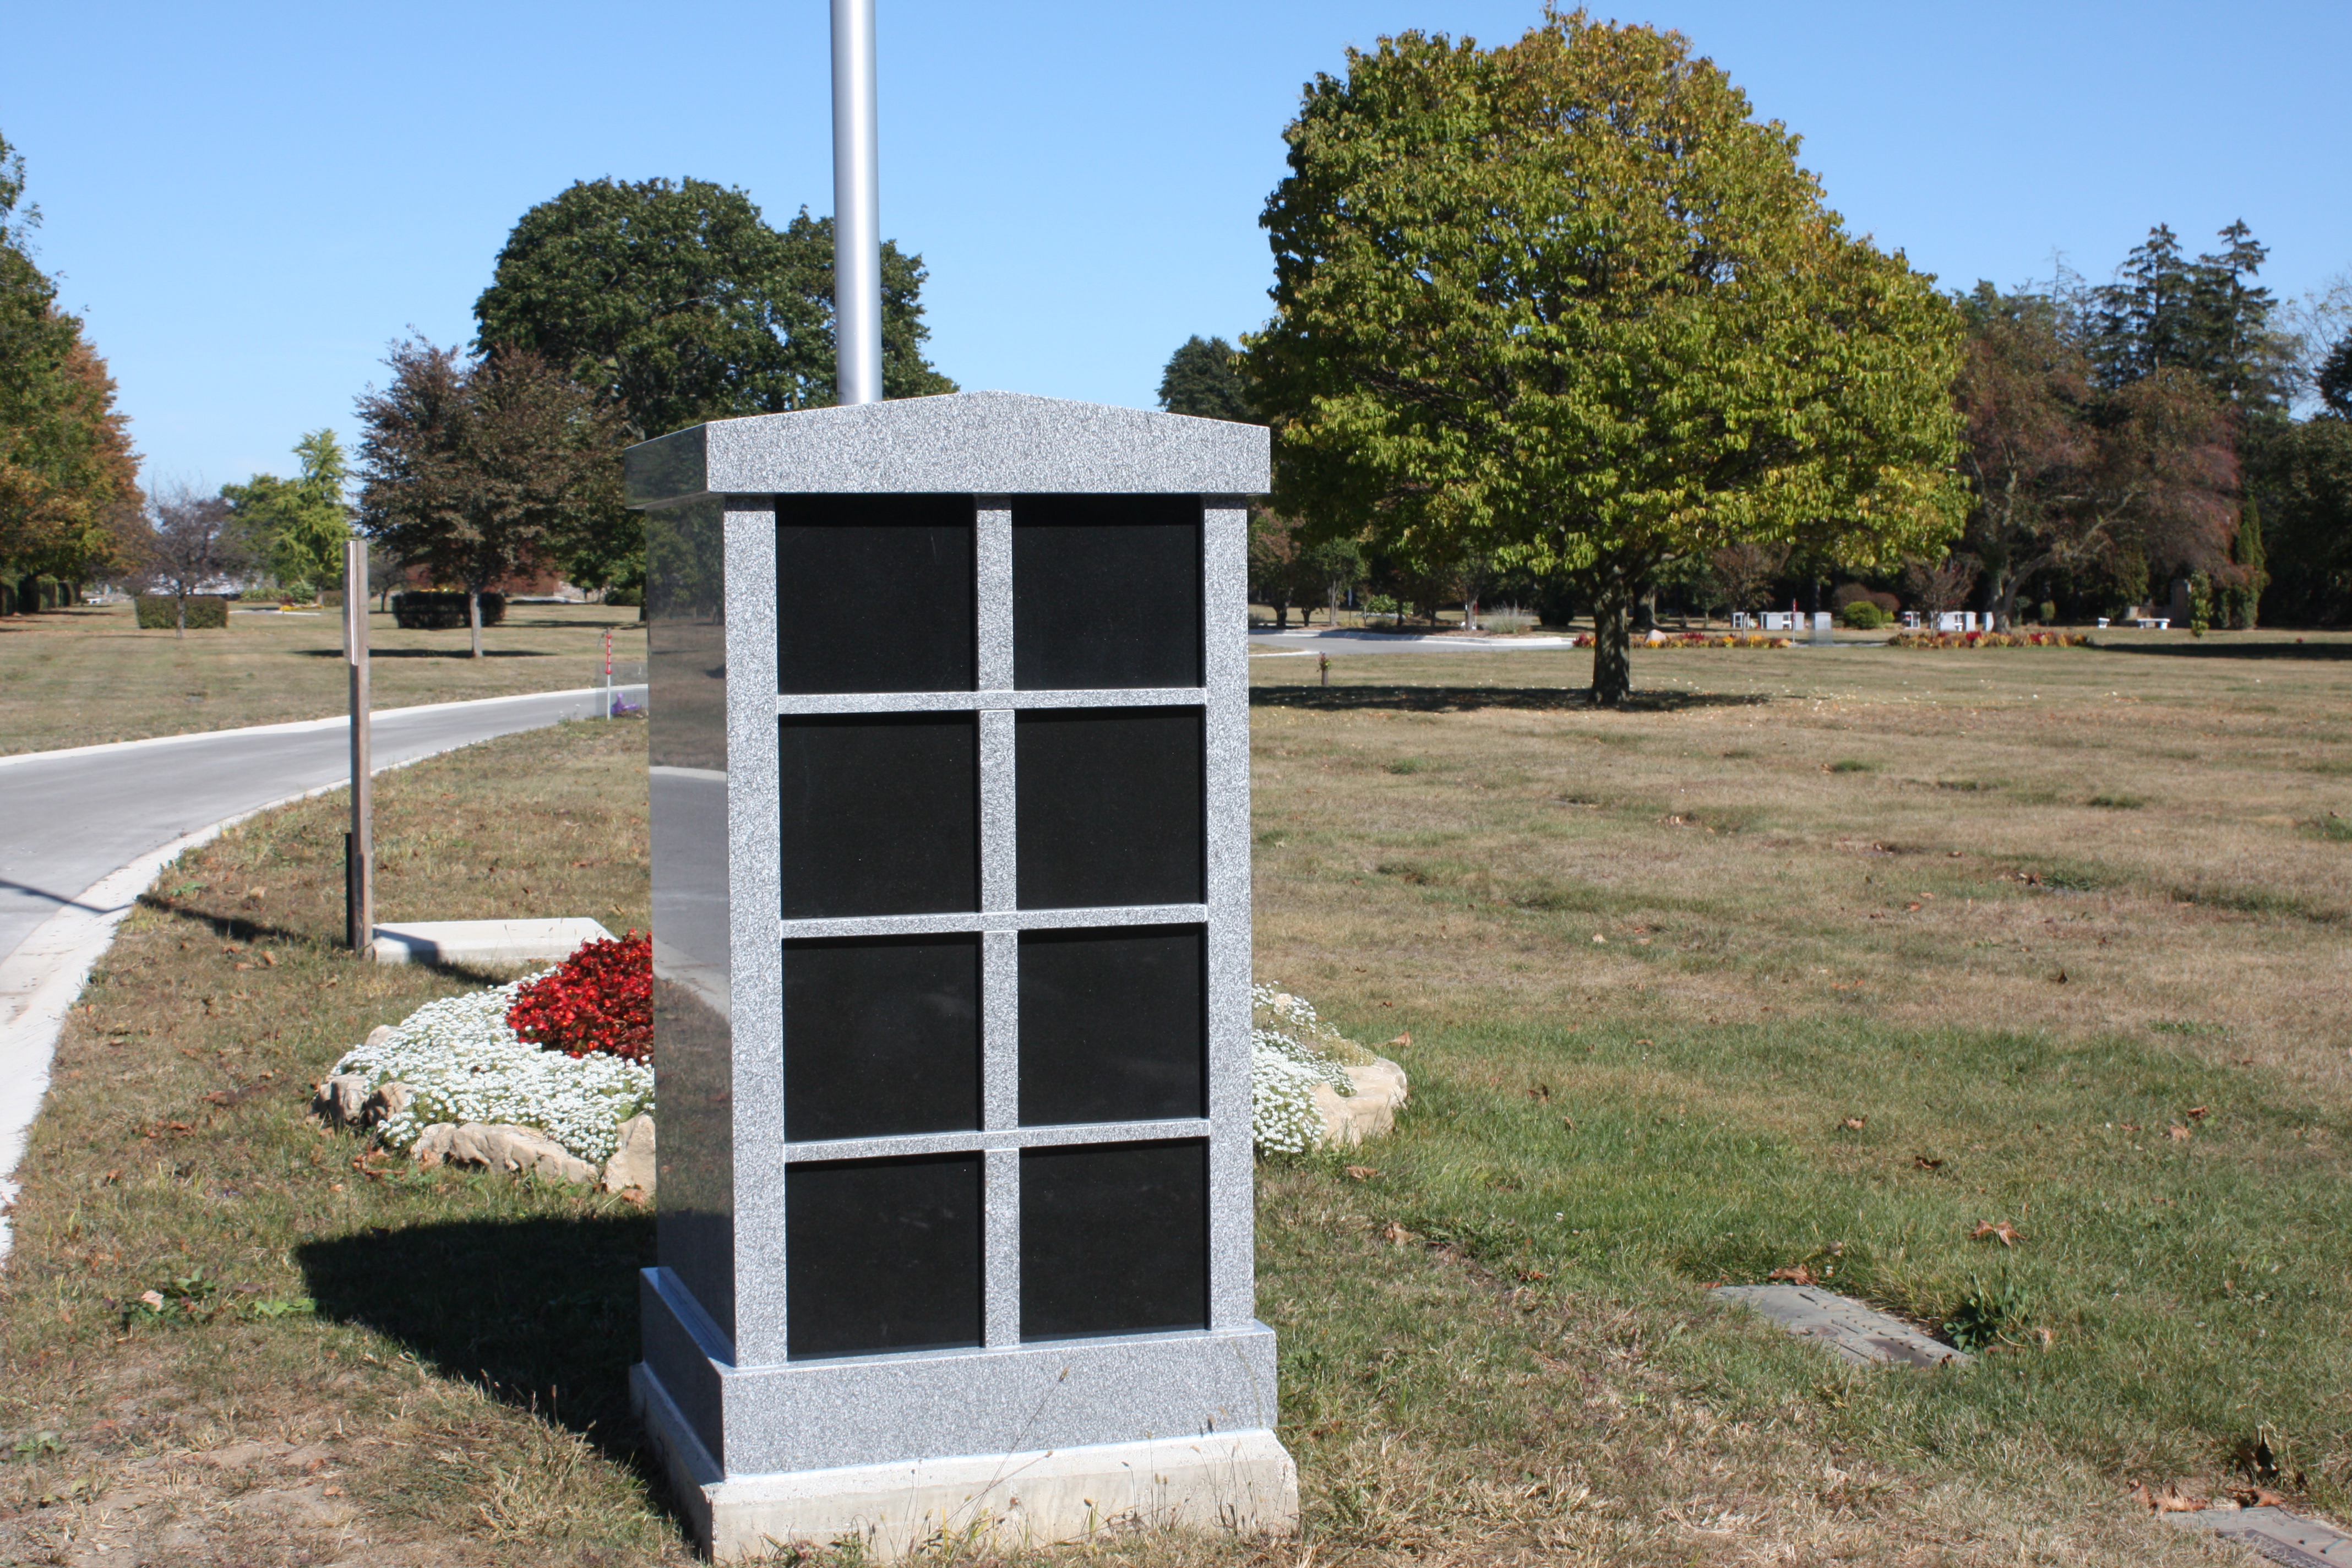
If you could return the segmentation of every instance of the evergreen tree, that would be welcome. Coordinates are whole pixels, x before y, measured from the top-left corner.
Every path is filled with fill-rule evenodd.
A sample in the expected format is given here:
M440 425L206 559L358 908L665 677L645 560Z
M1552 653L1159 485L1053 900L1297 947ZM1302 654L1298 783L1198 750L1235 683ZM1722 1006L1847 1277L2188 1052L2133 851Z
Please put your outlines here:
M282 587L296 592L339 584L343 566L343 543L351 535L351 509L343 497L351 468L332 428L308 432L293 449L300 464L299 477L290 481L270 474L255 474L247 483L223 485L221 491L249 549Z
M1246 384L1240 370L1234 348L1222 337L1204 339L1195 333L1175 351L1166 364L1159 390L1160 405L1167 411L1196 416L1242 422L1253 422Z

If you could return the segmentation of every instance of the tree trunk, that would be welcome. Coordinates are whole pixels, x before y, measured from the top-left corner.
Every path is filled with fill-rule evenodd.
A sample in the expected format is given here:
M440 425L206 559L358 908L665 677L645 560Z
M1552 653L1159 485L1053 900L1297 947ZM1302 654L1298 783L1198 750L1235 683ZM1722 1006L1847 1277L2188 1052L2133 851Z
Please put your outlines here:
M1277 602L1272 606L1276 609L1277 617L1276 627L1277 632L1286 630L1287 623L1288 605L1286 602Z
M1464 630L1474 631L1477 630L1476 603L1475 599L1465 599L1464 605Z
M1602 568L1592 595L1593 635L1593 667L1591 700L1595 706L1618 706L1630 692L1630 622L1633 606L1631 586L1622 571Z
M478 660L483 658L482 627L480 607L480 589L469 585L467 592L469 625L471 639L471 658Z
M176 628L175 639L184 640L185 628L184 593L175 595Z
M1328 608L1327 627L1337 628L1340 604L1340 593L1336 581L1327 585Z

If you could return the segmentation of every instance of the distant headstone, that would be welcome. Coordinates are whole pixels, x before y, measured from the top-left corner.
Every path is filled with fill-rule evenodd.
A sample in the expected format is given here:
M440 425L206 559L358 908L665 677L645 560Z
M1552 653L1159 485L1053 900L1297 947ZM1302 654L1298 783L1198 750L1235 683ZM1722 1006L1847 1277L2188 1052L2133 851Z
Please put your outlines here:
M1049 1542L1134 1521L1262 1532L1296 1521L1296 1470L1276 1440L1275 1336L1253 1317L1245 497L1268 484L1263 427L998 393L974 393L711 422L630 449L629 494L647 513L654 941L659 1115L659 1264L643 1274L644 1355L632 1388L688 1514L716 1555L855 1535L868 1554L899 1555L943 1535Z

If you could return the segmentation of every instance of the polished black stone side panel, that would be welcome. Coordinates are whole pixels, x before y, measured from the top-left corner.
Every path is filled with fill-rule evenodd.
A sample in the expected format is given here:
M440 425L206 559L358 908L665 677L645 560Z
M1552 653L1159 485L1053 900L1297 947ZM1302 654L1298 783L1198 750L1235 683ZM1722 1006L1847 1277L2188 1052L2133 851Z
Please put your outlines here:
M790 1359L977 1345L982 1339L982 1157L972 1153L901 1159L793 1164L786 1173L787 1352Z
M973 500L969 495L782 496L777 498L778 679L785 694L972 690L976 672Z
M1184 926L1024 931L1019 947L1019 1117L1024 1126L1200 1117L1206 1113L1206 946L1203 928Z
M979 906L978 729L974 714L920 714L790 719L781 721L782 903L786 919L973 910Z
M1013 503L1014 669L1017 687L1029 689L1199 686L1202 682L1202 510L1198 497L1118 495L1016 496Z
M861 939L789 942L783 952L783 1073L786 1134L793 1142L973 1129L981 1126L980 942L976 934L896 939Z
M1019 907L1062 908L1199 902L1205 896L1204 714L1192 707L1024 711L1016 722L1016 871Z
M1202 1328L1207 1322L1207 1147L1204 1140L1164 1142L1080 1145L1024 1151L1021 1162L1021 1338L1030 1340Z

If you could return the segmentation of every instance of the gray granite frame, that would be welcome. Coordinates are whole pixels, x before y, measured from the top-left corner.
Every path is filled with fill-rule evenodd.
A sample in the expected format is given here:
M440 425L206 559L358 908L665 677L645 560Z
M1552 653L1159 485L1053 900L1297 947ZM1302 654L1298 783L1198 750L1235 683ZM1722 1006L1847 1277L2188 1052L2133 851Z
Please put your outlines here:
M724 1323L666 1266L645 1271L646 1366L726 1474L741 1475L1270 1427L1275 1420L1274 1336L1255 1320L1249 1009L1250 960L1245 494L1266 488L1266 432L1255 427L988 392L718 422L632 448L627 473L632 501L661 508L724 495L733 1099L734 1298ZM938 915L782 921L776 725L782 715L974 711L980 722L981 909ZM794 938L975 932L982 938L982 1127L961 1132L788 1144L782 1133L782 944ZM948 492L971 496L975 518L977 690L926 693L777 695L775 496L785 493ZM966 1351L790 1360L783 1190L794 1163L950 1152L983 1153L983 1343ZM1206 896L1201 904L1019 910L1014 884L1014 717L1024 709L1199 707L1205 718ZM1013 687L1012 504L1018 493L1192 493L1202 499L1203 685L1194 688L1024 691ZM1207 931L1208 1113L1174 1121L1022 1128L1017 1120L1018 934L1024 930L1189 923ZM1209 1317L1202 1331L1024 1344L1018 1338L1020 1150L1035 1146L1202 1138L1209 1153Z

